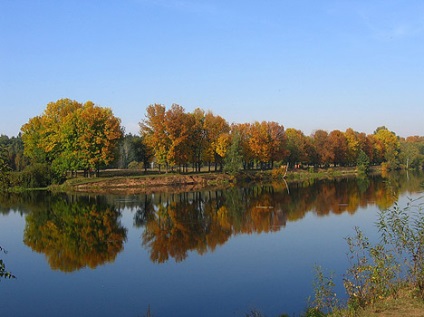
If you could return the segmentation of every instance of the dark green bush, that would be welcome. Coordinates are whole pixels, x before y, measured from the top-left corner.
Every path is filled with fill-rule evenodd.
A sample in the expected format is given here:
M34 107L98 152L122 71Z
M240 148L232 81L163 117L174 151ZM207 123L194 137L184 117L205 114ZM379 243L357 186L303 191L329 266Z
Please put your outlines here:
M47 187L52 184L61 182L63 180L51 170L49 165L44 163L35 163L28 166L21 172L14 172L10 173L10 182L12 187L31 188L43 188Z

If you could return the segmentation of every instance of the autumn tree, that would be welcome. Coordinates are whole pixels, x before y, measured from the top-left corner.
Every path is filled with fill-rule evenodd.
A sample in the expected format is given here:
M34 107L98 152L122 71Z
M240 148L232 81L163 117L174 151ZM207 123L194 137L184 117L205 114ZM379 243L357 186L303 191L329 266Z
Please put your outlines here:
M381 154L384 160L388 165L388 169L393 169L397 168L398 164L398 160L399 150L400 144L398 138L395 133L389 130L384 126L376 129L374 133L374 138L376 142L376 146L377 152Z
M307 138L302 131L291 128L289 128L285 131L287 142L287 152L288 150L287 162L292 166L299 163L304 163L308 162L309 157L308 156L308 142Z
M189 114L192 118L193 124L191 128L191 136L192 142L190 143L192 156L191 161L193 165L194 170L200 172L201 167L202 163L202 157L206 156L205 152L207 148L206 132L205 127L205 111L197 107L193 112Z
M120 126L120 120L114 116L111 109L98 106L89 101L84 104L68 99L63 99L49 103L42 115L30 119L21 129L25 149L24 153L35 162L48 162L58 174L71 170L83 169L87 171L90 169L97 170L102 166L109 164L114 158L115 150L119 140L122 136L122 130Z
M114 160L116 152L115 151L120 140L123 136L123 132L120 125L121 121L114 116L111 109L97 106L90 102L86 102L83 107L77 110L75 117L75 131L70 132L73 138L75 135L75 144L71 144L68 152L71 158L77 158L79 167L85 170L94 170L99 171L100 166L106 166Z
M330 144L328 132L323 130L318 130L313 133L312 138L314 147L317 154L317 161L318 165L327 165L327 166L334 161L334 154L332 150L332 146Z
M73 120L77 109L82 108L82 104L69 99L61 99L57 101L48 103L47 106L42 115L30 119L28 123L24 124L21 129L23 142L25 147L25 154L34 160L41 163L46 162L51 162L58 158L63 151L69 140L65 139L69 136L64 131L68 129L71 121Z
M169 149L167 155L167 161L171 166L178 165L186 165L193 157L192 149L194 150L192 143L196 141L192 137L191 132L195 124L195 118L192 116L186 113L184 108L174 103L169 110L165 114L165 123L164 121L165 128L169 142Z
M346 138L344 133L339 130L332 130L328 136L328 139L331 150L333 154L333 160L334 166L339 165L344 165L347 163L348 151L348 142Z
M251 125L249 142L250 148L255 159L260 162L262 169L268 164L272 169L274 161L282 160L286 155L286 143L284 131L284 127L275 122L269 122L263 121L260 123L256 122Z
M344 133L347 143L347 147L346 160L349 165L353 165L356 163L361 147L359 136L359 133L355 131L351 128L348 128Z
M373 139L372 135L366 135L366 134L362 132L357 134L360 150L362 150L366 154L369 159L370 164L372 161L373 163L374 157Z
M147 107L146 112L146 119L140 122L140 133L145 141L147 146L151 149L154 155L156 163L168 166L168 153L171 145L171 141L167 132L165 122L165 116L166 110L165 106L159 104L155 104Z
M204 121L205 139L206 148L205 148L203 160L209 163L209 169L210 167L210 163L215 163L215 171L218 165L222 166L222 161L223 157L218 154L219 143L219 139L221 135L230 132L230 127L226 120L220 116L216 116L210 111L206 113Z

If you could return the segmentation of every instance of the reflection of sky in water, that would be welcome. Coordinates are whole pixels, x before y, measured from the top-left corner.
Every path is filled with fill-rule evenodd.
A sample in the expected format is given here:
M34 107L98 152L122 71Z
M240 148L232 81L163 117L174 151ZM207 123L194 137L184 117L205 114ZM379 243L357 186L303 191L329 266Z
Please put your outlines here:
M258 309L268 316L274 316L284 312L290 314L304 310L308 296L312 294L313 266L317 264L341 274L347 266L346 256L347 246L343 238L354 233L353 228L358 225L372 240L376 238L374 225L378 208L371 205L352 214L345 212L340 215L330 214L320 218L310 211L300 220L287 223L280 231L260 234L241 234L233 236L223 245L218 245L214 251L200 255L195 251L189 251L186 259L178 263L172 258L161 264L151 263L149 251L142 246L143 227L137 228L133 226L135 210L124 209L120 221L128 231L124 250L118 254L114 263L101 265L94 269L84 269L70 273L51 271L44 254L36 253L22 243L25 218L16 213L0 216L0 243L10 252L3 256L7 266L19 278L15 280L2 280L0 284L1 315L64 316L143 316L150 305L153 316L243 316L252 309ZM406 203L406 199L402 198L400 204Z

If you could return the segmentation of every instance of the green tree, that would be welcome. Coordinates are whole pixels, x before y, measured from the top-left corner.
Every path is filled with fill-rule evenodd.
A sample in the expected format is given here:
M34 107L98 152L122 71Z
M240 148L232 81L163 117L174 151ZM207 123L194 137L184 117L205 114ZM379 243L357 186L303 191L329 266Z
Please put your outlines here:
M7 161L7 152L4 146L0 146L0 191L4 191L8 189L10 185L10 181L9 176L10 168Z
M118 168L128 168L131 162L143 163L145 169L147 168L149 163L151 159L151 156L144 141L141 136L131 134L126 134L120 142L119 147L119 158L117 164Z
M231 174L236 174L239 172L243 165L243 160L241 144L241 138L239 134L237 133L233 133L231 137L231 143L227 151L226 155L224 159L224 172Z
M302 132L302 131L291 128L289 128L285 131L287 140L287 149L288 153L287 160L290 164L292 166L298 163L307 162L308 160L307 146L308 142L306 136Z
M423 155L420 155L419 143L412 140L415 140L411 138L408 140L401 140L400 145L399 161L402 163L405 168L405 169L409 169L411 167L415 168L420 166L421 156Z
M368 172L369 165L370 163L369 158L363 150L359 150L357 161L357 164L358 172L363 174Z
M250 133L251 125L250 123L244 123L242 124L233 124L231 128L232 134L238 134L240 138L239 143L240 141L241 152L243 163L243 168L245 169L249 169L253 168L254 164L254 157L252 152L250 148L249 142L251 135Z

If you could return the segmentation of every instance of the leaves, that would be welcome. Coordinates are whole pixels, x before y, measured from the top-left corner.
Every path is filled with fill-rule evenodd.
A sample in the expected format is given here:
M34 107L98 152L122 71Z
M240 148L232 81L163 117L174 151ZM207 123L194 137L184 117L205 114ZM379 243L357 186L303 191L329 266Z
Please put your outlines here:
M97 169L101 166L109 164L114 158L115 149L123 134L120 125L120 120L114 116L111 109L100 107L89 101L83 104L67 99L63 99L49 103L42 115L30 119L28 123L22 126L22 138L25 148L25 154L37 162L41 163L46 162L50 163L57 173L62 174L70 170L85 169L83 170Z

